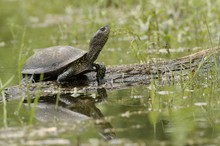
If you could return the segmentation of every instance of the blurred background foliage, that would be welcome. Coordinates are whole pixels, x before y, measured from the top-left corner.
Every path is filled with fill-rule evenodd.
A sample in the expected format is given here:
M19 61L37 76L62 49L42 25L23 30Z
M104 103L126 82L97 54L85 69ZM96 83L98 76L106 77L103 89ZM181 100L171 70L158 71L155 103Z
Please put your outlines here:
M220 34L219 30L220 26L220 0L168 0L164 1L152 0L61 0L0 0L0 80L4 83L14 76L11 85L15 85L21 80L20 71L25 60L38 49L56 45L69 45L78 47L87 51L89 41L95 31L102 26L108 24L111 28L110 38L104 48L97 61L109 65L113 65L137 63L142 63L154 59L172 59L184 56L200 50L212 47L219 46L220 40ZM153 145L158 140L174 140L167 142L178 145L185 144L190 145L204 143L211 144L219 143L219 136L218 132L219 128L219 81L218 72L213 71L195 78L180 82L173 85L162 86L152 84L152 87L132 87L128 89L121 90L108 93L109 97L107 102L99 106L105 115L113 119L111 122L118 131L118 137L124 138L128 138L129 144L136 140L140 145L147 142ZM9 124L14 125L25 125L25 119L29 119L27 113L22 110L19 116L14 114L15 108L18 102L13 102L8 105ZM88 129L86 138L92 135ZM162 145L166 143L158 143Z

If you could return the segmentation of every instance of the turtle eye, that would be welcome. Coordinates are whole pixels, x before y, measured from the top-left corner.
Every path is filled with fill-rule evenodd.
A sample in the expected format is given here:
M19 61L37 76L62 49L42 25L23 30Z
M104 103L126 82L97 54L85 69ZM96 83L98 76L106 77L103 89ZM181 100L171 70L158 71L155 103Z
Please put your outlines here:
M106 29L105 25L104 27L100 28L101 31L105 31Z

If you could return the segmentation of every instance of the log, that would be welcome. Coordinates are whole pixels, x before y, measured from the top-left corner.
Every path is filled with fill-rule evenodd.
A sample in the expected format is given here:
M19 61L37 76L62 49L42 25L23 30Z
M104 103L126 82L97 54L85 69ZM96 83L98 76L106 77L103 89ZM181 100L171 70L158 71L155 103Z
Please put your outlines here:
M96 81L96 77L94 72L87 73L86 75L79 78L75 78L71 79L68 83L63 84L59 84L55 81L46 81L35 83L25 84L27 85L21 84L6 88L4 91L6 96L8 100L23 97L48 96L52 96L58 94L62 94L71 93L73 94L77 92L81 93L94 92L99 88L104 88L107 90L111 90L125 88L129 86L145 85L149 85L152 80L163 81L159 83L177 81L181 78L186 76L190 74L196 75L196 73L200 71L204 72L208 71L211 66L217 62L219 62L219 52L220 48L216 47L200 51L196 53L187 56L172 60L164 61L150 61L146 63L140 64L123 65L117 66L113 66L107 67L106 72L105 79L105 84L98 86Z

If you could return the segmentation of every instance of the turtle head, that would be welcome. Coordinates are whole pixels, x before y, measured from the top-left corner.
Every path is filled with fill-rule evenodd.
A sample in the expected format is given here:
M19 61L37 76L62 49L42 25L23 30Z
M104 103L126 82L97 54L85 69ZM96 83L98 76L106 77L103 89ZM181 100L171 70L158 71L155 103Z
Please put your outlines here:
M105 26L100 28L94 35L91 39L90 41L89 48L88 56L89 60L91 60L93 62L96 60L100 52L104 46L108 39L109 33L110 33L110 29L108 25Z

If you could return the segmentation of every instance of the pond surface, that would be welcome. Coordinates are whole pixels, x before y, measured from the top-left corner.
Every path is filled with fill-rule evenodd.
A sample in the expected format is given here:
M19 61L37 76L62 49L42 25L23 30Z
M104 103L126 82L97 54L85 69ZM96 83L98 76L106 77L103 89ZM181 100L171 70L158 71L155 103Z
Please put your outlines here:
M28 100L23 102L19 99L4 103L0 102L0 145L135 145L219 145L220 138L219 134L220 130L219 70L214 68L212 72L201 74L190 79L172 84L160 84L153 82L149 85L128 87L124 89L112 90L106 90L102 88L93 93L87 93L76 95L59 95L51 97L40 97L38 102ZM17 85L21 79L21 69L26 59L38 49L58 45L72 45L87 51L90 38L101 26L109 24L111 28L110 38L96 61L108 66L146 62L150 60L166 60L181 57L206 48L215 46L219 44L219 1L205 2L189 1L191 2L179 1L158 2L134 1L129 0L118 2L111 0L104 1L100 0L87 2L81 1L58 0L50 1L14 1L0 0L0 6L1 10L0 17L1 28L0 45L0 90L9 81L8 86Z
M106 92L104 88L92 94L84 94L76 96L70 95L61 95L58 104L56 104L56 96L52 97L41 97L36 105L27 101L23 103L19 110L18 101L7 102L7 114L8 112L7 125L9 128L2 128L0 132L0 138L3 145L18 142L25 145L35 145L46 144L51 145L58 143L61 145L78 144L90 144L95 145L99 144L104 145L108 140L108 144L123 145L127 143L134 144L142 144L149 143L153 145L188 144L186 145L201 144L213 144L218 143L219 129L219 100L214 103L209 103L204 99L196 99L192 96L192 91L185 91L185 96L181 97L182 93L175 90L175 87L161 87L153 99L150 88L142 86L115 91ZM27 125L32 121L31 127ZM3 122L0 126L4 127ZM33 109L35 113L32 115ZM1 112L3 112L1 107Z

